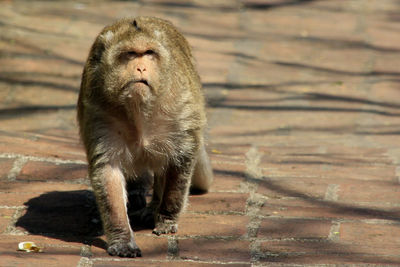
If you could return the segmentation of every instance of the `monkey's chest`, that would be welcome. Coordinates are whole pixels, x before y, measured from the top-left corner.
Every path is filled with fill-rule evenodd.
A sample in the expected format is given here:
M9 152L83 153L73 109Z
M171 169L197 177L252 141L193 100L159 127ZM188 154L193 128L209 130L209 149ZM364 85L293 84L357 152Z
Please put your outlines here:
M159 131L152 134L146 134L140 135L126 143L126 145L129 151L132 167L136 169L149 169L156 171L165 169L167 165L171 162L175 161L179 157L182 150L180 143L177 136L172 133Z
M186 149L185 144L185 132L180 129L179 124L170 121L166 122L162 120L156 120L146 121L141 118L135 118L134 127L122 121L114 122L113 128L118 140L120 154L123 158L122 162L125 169L128 170L130 169L135 173L150 169L156 172L164 170L170 163L177 162Z

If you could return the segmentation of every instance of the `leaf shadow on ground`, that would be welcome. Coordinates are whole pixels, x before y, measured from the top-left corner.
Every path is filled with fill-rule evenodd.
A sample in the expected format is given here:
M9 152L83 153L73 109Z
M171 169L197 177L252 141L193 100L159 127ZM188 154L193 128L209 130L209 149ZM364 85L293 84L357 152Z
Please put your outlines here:
M304 235L303 226L307 225L309 229L318 228L326 219L323 214L319 217L304 219L291 216L287 217L272 216L266 212L263 220L274 222L265 224L261 223L257 236L263 235L268 237L262 242L261 251L259 257L261 262L309 262L312 258L324 259L328 261L352 263L375 263L398 264L399 261L378 253L371 253L362 251L369 245L362 242L358 244L354 244L347 242L342 242L329 237L316 237ZM380 220L390 222L396 227L400 222L400 214L397 209L393 210L388 210L349 203L340 203L333 201L328 201L308 193L285 186L275 180L265 177L257 179L241 171L233 171L222 169L213 169L217 176L235 178L257 184L261 191L266 190L273 200L270 204L267 199L264 205L267 210L292 208L296 208L296 206L285 206L285 203L277 204L275 195L285 198L295 199L308 203L307 209L321 210L325 215L328 211L331 216L328 220L338 221L345 220L349 218L353 220ZM294 238L285 238L286 235L300 237ZM280 223L275 223L277 219Z
M304 4L311 3L317 0L287 0L285 1L279 1L275 3L242 3L241 8L253 10L267 10L271 9ZM204 6L193 3L188 2L174 1L162 1L158 2L146 3L146 1L140 0L136 1L144 5L154 6L158 6L170 8L191 8L189 9L198 8L210 8ZM226 10L230 11L231 10L235 10L238 8L232 7L224 6L217 9L222 10L220 11ZM118 0L121 1L127 1L125 0ZM212 8L216 8L213 5Z

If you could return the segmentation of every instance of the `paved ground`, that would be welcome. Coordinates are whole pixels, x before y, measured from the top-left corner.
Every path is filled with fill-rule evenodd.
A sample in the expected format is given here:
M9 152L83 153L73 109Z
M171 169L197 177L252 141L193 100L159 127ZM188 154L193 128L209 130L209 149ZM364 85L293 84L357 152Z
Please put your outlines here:
M333 264L400 264L400 101L400 37L400 2L395 0L339 0L169 1L154 0L150 1L95 1L82 3L57 1L0 1L0 266L243 266ZM209 148L216 178L210 194L190 197L190 206L181 219L179 234L156 237L148 230L137 231L136 236L144 256L135 260L108 257L88 182L85 156L78 139L75 117L75 108L82 67L93 39L102 27L117 18L140 14L159 16L173 21L184 33L192 44L208 100L209 133ZM15 251L19 241L34 241L45 249L42 254L31 254Z

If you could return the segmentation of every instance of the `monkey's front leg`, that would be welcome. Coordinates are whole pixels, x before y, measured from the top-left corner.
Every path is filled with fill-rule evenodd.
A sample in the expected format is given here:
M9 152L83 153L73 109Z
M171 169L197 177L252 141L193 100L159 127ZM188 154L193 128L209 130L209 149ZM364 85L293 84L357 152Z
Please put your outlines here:
M120 169L109 164L106 164L92 172L91 177L92 184L103 223L104 231L106 235L108 244L107 252L112 256L129 257L134 257L141 256L141 252L135 242L133 232L130 226L127 211L127 196L125 186L125 179Z
M155 216L155 227L152 232L157 235L177 232L177 221L180 213L183 209L187 200L188 191L189 191L191 177L193 170L193 164L190 162L189 166L183 167L171 167L167 173L165 180L165 185L164 190L159 208Z

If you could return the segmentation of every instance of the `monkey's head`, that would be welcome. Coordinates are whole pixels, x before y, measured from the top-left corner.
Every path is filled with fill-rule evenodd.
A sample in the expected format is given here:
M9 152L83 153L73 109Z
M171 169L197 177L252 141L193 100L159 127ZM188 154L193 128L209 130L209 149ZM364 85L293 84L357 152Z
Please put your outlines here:
M170 22L161 19L150 17L140 17L129 19L124 19L104 28L97 38L91 49L85 71L88 77L100 77L95 80L88 78L90 90L96 90L101 92L92 92L88 94L99 94L110 102L123 103L127 101L133 101L143 103L149 103L161 96L167 94L172 95L179 94L176 84L183 85L191 81L185 81L186 74L193 71L193 61L189 45L185 39Z

